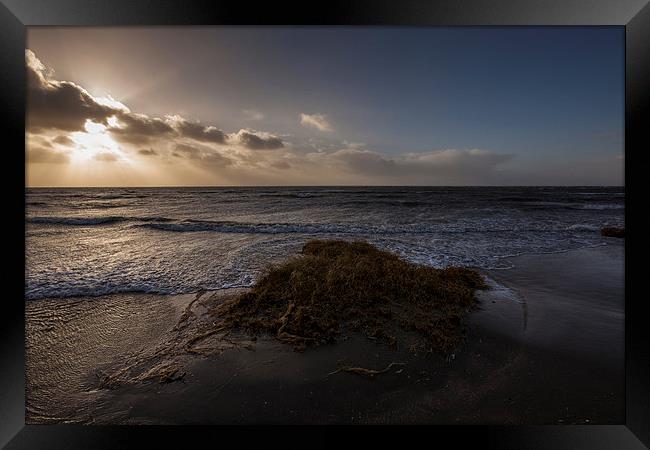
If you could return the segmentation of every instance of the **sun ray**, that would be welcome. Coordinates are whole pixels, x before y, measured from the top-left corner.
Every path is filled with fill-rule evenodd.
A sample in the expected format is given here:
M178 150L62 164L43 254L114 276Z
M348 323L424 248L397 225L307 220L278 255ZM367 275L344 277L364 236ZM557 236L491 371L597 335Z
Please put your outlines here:
M130 162L130 159L123 150L118 143L113 140L108 131L107 126L87 120L84 127L85 132L74 132L69 135L75 145L71 155L73 162L80 164L87 164L95 161L103 155L111 155L111 159L115 161Z

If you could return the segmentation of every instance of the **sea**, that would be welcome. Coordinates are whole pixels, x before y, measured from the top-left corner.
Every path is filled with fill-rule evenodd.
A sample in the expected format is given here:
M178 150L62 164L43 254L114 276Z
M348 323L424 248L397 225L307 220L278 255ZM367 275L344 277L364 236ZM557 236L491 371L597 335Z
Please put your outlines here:
M312 239L364 240L382 249L396 253L410 262L436 267L461 266L506 270L513 265L508 259L516 255L552 253L608 244L613 238L602 237L598 231L605 226L624 226L624 187L199 187L177 188L28 188L26 192L26 299L90 296L131 292L173 294L251 286L269 266L299 253L304 243Z

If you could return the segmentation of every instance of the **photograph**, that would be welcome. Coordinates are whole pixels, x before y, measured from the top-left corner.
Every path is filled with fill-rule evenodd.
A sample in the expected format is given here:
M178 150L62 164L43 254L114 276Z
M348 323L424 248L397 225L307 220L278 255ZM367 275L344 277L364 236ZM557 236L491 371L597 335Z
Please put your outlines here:
M36 26L26 26L24 57L25 79L25 424L103 425L617 425L626 423L625 182L626 30L618 26Z

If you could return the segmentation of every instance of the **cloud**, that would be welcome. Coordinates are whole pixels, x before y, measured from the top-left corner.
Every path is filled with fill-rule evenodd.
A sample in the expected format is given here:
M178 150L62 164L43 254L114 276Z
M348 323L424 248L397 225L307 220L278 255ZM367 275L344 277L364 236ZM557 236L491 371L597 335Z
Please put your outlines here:
M241 129L240 131L232 136L232 140L249 149L256 150L270 150L283 148L284 146L283 140L272 134L250 130Z
M53 139L54 144L55 143L64 146L71 147L75 145L75 142L69 137L65 135L60 135Z
M94 97L75 83L53 80L53 72L45 67L30 50L26 50L28 78L28 147L27 162L61 164L69 161L71 153L60 151L66 148L93 149L95 161L110 162L121 160L121 151L129 151L148 158L147 165L160 165L162 175L194 184L200 179L202 183L227 181L233 184L431 184L490 184L514 179L504 166L512 159L512 155L480 149L448 149L392 155L375 151L364 144L344 141L320 134L299 142L293 137L243 128L236 132L228 133L216 127L176 116L167 115L160 118L136 113L115 99ZM334 131L325 114L302 114L299 119L302 125L322 131ZM251 120L261 119L255 110L244 110ZM111 171L107 164L102 170Z
M147 143L154 139L158 139L174 133L174 129L166 122L162 119L158 118L151 118L143 114L125 113L117 115L119 124L107 129L115 139L120 142L132 144L142 144Z
M177 144L174 149L172 155L181 158L185 158L196 165L201 166L226 167L233 164L233 160L212 149L204 147L197 147L184 144Z
M174 152L177 156L192 159L200 157L201 151L194 147L187 145L183 144L179 144L175 146L175 150Z
M68 154L50 149L41 147L32 147L26 154L26 159L28 163L38 163L61 164L68 163L70 159Z
M52 148L53 146L51 142L47 137L36 134L31 133L27 132L26 135L26 141L28 142L29 146L47 148Z
M481 149L444 149L418 153L409 153L400 157L396 161L403 171L416 179L429 180L434 184L500 184L499 178L503 176L504 172L501 166L514 158L513 154L507 154Z
M359 173L385 175L397 174L397 164L394 160L390 159L379 153L367 150L362 150L355 148L346 148L332 153L329 158L342 162L346 165L348 169Z
M265 118L264 114L256 110L250 109L243 109L242 112L244 116L247 120L252 120L256 121L261 120Z
M119 158L116 154L108 152L102 152L96 154L93 159L103 162L114 162L119 160Z
M118 107L101 104L83 88L73 83L65 81L57 81L50 78L51 74L31 50L26 50L27 90L27 126L28 130L53 129L65 131L83 131L85 123L89 119L97 123L106 124L108 118L121 111Z
M205 126L197 122L191 122L186 120L179 116L170 116L168 119L181 137L185 137L202 142L210 142L218 144L224 144L226 140L226 134L222 131L213 126Z
M428 152L418 153L408 153L399 160L404 164L409 165L420 165L425 168L430 169L434 168L439 169L485 170L512 159L513 155L509 154L501 154L486 150L478 149L469 149L465 150L453 149L446 149L444 150L436 150Z
M477 149L450 149L395 155L389 155L355 146L330 151L311 152L301 156L296 154L291 161L292 167L305 172L313 171L318 178L325 173L335 173L357 183L382 184L457 184L462 183L491 184L501 172L500 165L511 160L512 155Z
M330 124L326 116L322 114L318 113L312 114L300 113L300 122L303 126L314 127L321 131L328 132L334 131Z
M225 144L226 134L215 127L203 125L197 122L190 122L179 116L170 116L165 119L157 118L131 112L128 107L110 97L94 97L80 86L68 81L60 81L53 79L53 71L47 69L31 50L26 50L27 82L27 127L29 131L57 130L71 132L86 132L88 121L105 126L110 134L118 141L122 143L138 145L148 143L154 140L168 137L187 138L202 142Z

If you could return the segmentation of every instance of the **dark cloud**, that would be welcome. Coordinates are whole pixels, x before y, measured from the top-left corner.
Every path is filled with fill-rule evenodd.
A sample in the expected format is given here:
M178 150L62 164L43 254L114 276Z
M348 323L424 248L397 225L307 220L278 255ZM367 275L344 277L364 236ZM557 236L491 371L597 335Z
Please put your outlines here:
M174 133L174 129L167 123L163 120L158 118L151 118L145 115L129 113L122 113L118 115L121 126L117 126L109 128L110 132L116 140L124 143L137 144L149 143L152 139L156 139L170 135Z
M247 130L240 130L235 136L236 141L240 144L249 149L256 150L264 150L279 149L284 147L284 143L279 137L266 133L259 133Z
M463 150L453 149L448 149L444 150L438 150L429 152L408 154L400 158L400 162L412 170L420 170L425 173L440 174L461 175L468 176L475 175L479 176L493 170L496 166L509 161L513 158L513 154L504 154L486 150L476 149Z
M500 184L505 172L502 165L512 160L513 155L478 149L448 149L421 153L405 155L396 160L401 169L401 173L419 183L459 185L465 184L488 185Z
M83 131L86 120L91 120L98 123L106 124L107 119L118 111L116 108L100 104L89 93L79 86L71 82L50 80L46 76L46 69L30 50L26 50L27 82L27 126L28 130L55 129L66 131Z
M348 172L366 176L377 177L388 180L407 179L412 183L425 184L456 184L460 182L492 184L496 178L501 174L500 165L511 160L514 155L496 153L491 151L475 149L467 150L452 149L418 153L413 153L391 157L373 151L354 148L348 148L330 153L326 153L321 156L321 163L332 164Z
M69 157L66 153L60 152L45 148L39 147L33 147L35 148L30 148L26 154L26 159L28 163L39 163L62 164L69 162Z
M284 143L280 138L271 134L242 129L237 133L229 136L223 131L213 126L207 126L197 122L192 122L178 116L168 116L163 119L131 112L127 107L110 98L95 98L81 87L71 82L54 80L51 73L31 51L26 51L28 87L28 112L27 117L28 127L32 132L53 129L71 132L84 131L87 120L104 125L108 133L118 142L138 146L165 139L189 139L199 143L223 145L230 142L252 150L270 150L284 148ZM220 154L203 150L194 153L176 149L176 153L188 158L194 154L196 158L218 162L232 161ZM54 142L67 146L73 144L69 137L59 136Z
M180 136L190 138L198 141L215 143L220 144L224 144L226 140L226 136L224 132L212 126L204 126L199 123L186 121L181 119L176 122L175 126Z
M74 146L75 142L69 137L64 135L61 135L56 137L53 141L54 143L65 146Z
M137 153L141 155L148 156L152 156L157 155L157 152L152 149L139 149Z
M331 154L334 158L345 163L348 167L354 171L367 174L382 175L390 175L396 172L397 166L394 160L389 159L378 153L370 151L354 149L344 149Z
M189 160L196 165L201 166L226 167L233 164L232 159L224 156L212 149L204 148L199 148L184 144L177 144L172 155L177 157L181 157Z

